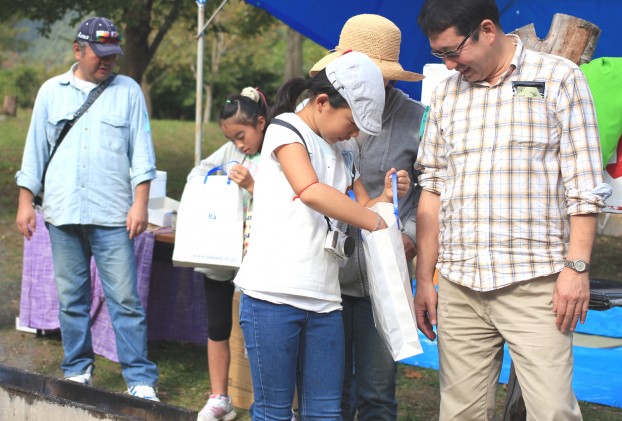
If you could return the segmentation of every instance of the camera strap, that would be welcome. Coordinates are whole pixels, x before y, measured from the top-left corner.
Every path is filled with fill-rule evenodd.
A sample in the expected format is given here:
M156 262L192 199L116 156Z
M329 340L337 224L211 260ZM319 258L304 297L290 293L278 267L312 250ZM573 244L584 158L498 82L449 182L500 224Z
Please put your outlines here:
M274 124L279 125L283 127L285 127L296 133L303 143L308 154L310 155L310 153L307 144L299 130L294 126L288 122L284 121L285 120L278 119L274 118L276 119L272 119L270 124Z
M271 120L271 124L275 124L289 129L298 135L301 140L306 148L310 157L310 153L307 144L299 130L294 126L288 122L277 118ZM353 161L351 174L351 185L353 185L355 176L356 174L356 170Z
M294 126L288 122L276 118L271 120L271 124L275 124L289 129L298 135L307 150L308 154L310 155L306 142L303 137L299 130ZM324 215L328 227L328 231L333 231L331 223L329 218ZM354 175L354 168L353 173Z
M328 227L328 231L333 231L332 226L330 222L330 219L326 216L324 214L324 217L326 221Z

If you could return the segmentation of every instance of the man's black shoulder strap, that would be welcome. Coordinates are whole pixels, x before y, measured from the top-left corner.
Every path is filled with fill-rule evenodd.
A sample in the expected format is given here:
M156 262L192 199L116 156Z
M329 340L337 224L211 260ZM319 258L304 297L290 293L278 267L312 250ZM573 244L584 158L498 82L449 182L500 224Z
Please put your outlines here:
M43 171L41 182L41 192L44 191L46 173L49 165L58 148L69 131L78 119L82 116L101 94L111 83L117 75L114 72L111 76L90 92L85 102L74 114L71 120L66 121L61 131ZM41 197L37 196L34 203L40 205L42 201Z
M72 121L76 121L80 116L82 116L101 94L112 82L116 78L117 74L113 73L111 76L90 92L84 104L74 114Z
M67 121L64 126L56 142L53 150L49 160L48 161L48 165L52 158L58 147L62 142L67 133L75 123L88 109L108 86L109 86L116 76L116 74L112 74L109 78L94 89L90 92L86 100L83 104L74 114L72 119Z

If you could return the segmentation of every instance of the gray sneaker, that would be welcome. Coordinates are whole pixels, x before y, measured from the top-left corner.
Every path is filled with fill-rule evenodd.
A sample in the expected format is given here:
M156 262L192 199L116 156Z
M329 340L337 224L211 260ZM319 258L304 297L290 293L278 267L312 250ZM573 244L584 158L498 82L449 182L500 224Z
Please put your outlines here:
M160 400L157 395L155 388L151 386L145 385L138 385L134 386L130 386L127 391L127 393L133 396L148 400L160 402Z
M236 417L236 413L233 408L231 398L228 396L212 394L206 404L198 415L198 421L233 421Z
M65 377L65 380L67 380L87 385L93 385L93 377L92 373L94 368L93 365L89 365L85 373L78 375L67 377Z

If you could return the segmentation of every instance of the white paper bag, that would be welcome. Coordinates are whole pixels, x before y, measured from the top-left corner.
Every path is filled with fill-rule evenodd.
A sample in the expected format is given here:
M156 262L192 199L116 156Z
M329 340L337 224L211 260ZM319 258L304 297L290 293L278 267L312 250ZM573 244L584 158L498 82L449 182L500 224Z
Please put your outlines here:
M178 210L174 250L172 259L174 266L228 269L239 268L242 262L243 246L243 206L242 193L238 185L223 175L210 175L204 179L196 176L186 183Z
M362 230L363 246L366 258L367 272L374 319L376 327L386 343L395 361L413 356L423 352L418 336L411 285L401 234L397 227L397 221L390 203L377 203L370 209L379 213L388 224L388 229L371 232Z

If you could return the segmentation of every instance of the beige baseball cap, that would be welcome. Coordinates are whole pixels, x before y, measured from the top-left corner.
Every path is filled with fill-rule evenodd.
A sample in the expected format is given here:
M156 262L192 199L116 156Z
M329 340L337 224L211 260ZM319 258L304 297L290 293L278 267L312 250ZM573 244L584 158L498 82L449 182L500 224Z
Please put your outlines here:
M326 74L328 79L333 86L345 99L351 108L354 121L360 130L370 135L379 135L382 125L382 118L385 102L385 92L383 76L379 68L367 55L357 52L346 52L326 65Z

